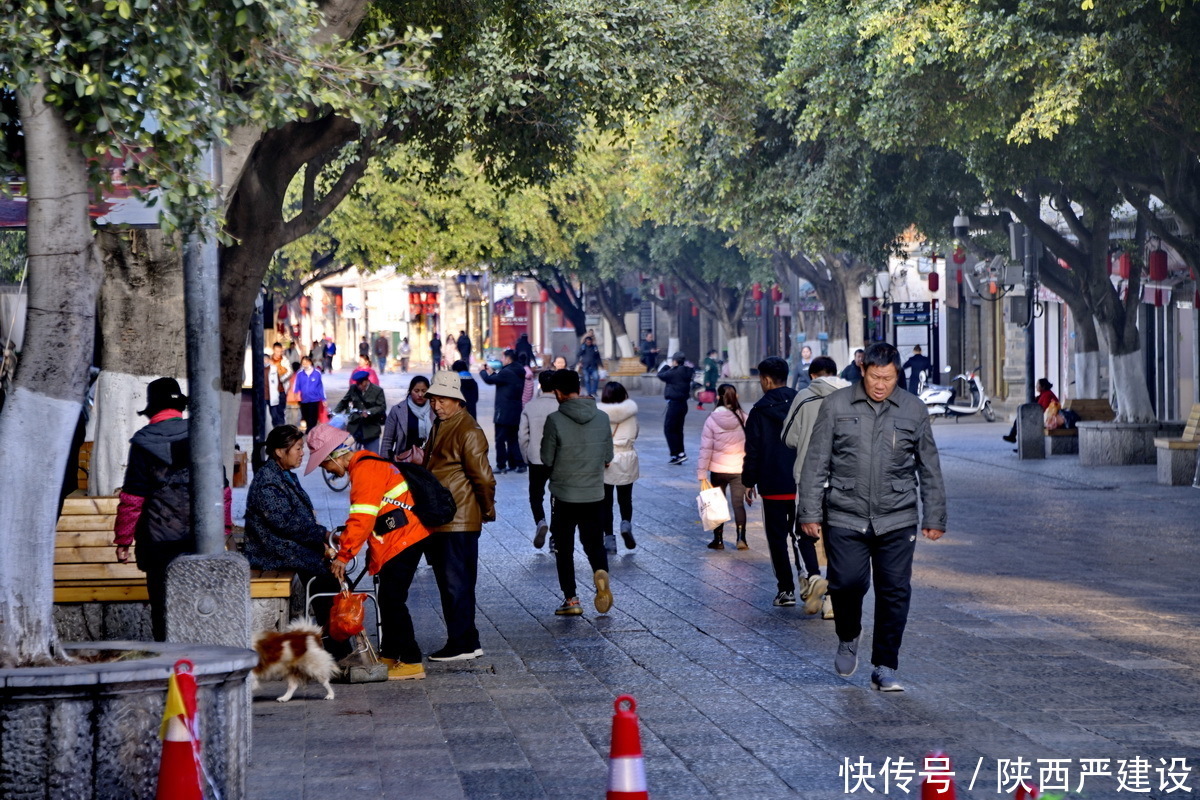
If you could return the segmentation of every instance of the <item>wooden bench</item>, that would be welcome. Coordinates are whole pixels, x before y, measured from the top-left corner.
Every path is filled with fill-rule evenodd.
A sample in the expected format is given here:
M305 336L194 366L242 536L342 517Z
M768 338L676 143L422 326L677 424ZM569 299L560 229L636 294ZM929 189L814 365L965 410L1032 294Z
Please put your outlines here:
M1182 436L1178 438L1154 438L1157 455L1157 479L1160 484L1175 486L1183 485L1188 486L1192 485L1197 465L1197 451L1200 446L1200 402L1192 405Z
M54 603L65 608L55 610L60 629L67 625L71 633L64 638L79 639L79 625L89 631L115 629L99 638L146 638L129 634L148 631L148 592L144 573L131 561L124 564L117 562L113 534L118 501L116 497L91 497L72 495L65 500L56 530L54 569ZM251 570L250 594L252 601L284 601L280 602L256 603L256 620L265 618L257 607L264 604L266 617L273 619L284 609L282 620L274 621L273 625L286 624L286 605L292 593L293 573L289 571L269 571ZM123 608L119 609L87 608L91 604L142 604L138 609Z
M1107 399L1099 398L1069 398L1063 408L1079 414L1079 421L1111 422L1116 416ZM1071 428L1045 429L1046 443L1046 455L1078 454L1078 428Z

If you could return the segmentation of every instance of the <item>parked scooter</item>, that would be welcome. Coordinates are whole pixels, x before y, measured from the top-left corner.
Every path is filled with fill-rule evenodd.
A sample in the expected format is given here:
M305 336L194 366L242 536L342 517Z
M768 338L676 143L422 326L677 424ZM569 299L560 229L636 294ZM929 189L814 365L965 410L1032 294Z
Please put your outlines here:
M928 412L931 416L961 417L981 413L987 422L995 422L996 416L979 376L979 366L968 373L956 375L951 385L925 384L928 373L922 373L918 394L919 399L926 404ZM955 403L955 386L961 381L964 388L964 399L969 395L969 403ZM943 371L949 373L951 368L947 366Z

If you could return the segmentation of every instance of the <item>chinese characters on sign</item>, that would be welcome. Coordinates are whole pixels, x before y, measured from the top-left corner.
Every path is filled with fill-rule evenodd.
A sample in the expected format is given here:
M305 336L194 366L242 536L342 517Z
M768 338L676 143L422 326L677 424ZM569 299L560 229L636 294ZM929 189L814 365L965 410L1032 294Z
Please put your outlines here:
M979 757L969 775L968 790L974 790L977 783L984 792L992 785L997 795L1011 798L1020 787L1029 792L1036 786L1043 792L1093 792L1110 791L1157 796L1179 792L1189 794L1193 791L1188 782L1192 769L1185 757L1151 759L1140 755L1126 759L1097 758L1057 759L996 758L993 765ZM948 794L957 777L946 756L930 755L918 762L902 757L889 757L879 764L869 761L865 757L843 758L839 768L845 794L861 793L886 795L895 790L907 794L918 791L926 782L935 793ZM968 780L968 774L959 770L958 779Z

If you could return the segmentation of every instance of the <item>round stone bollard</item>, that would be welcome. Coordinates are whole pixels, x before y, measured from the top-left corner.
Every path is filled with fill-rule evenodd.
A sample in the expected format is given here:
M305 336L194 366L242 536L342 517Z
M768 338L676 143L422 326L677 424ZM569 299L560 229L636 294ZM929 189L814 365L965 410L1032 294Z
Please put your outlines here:
M195 663L203 758L223 798L244 798L249 753L244 746L251 722L246 677L258 659L252 650L204 645L125 641L65 644L66 651L81 660L74 664L0 670L0 797L96 800L154 798L161 747L158 737L165 701L168 675L177 659L186 658ZM120 652L121 659L93 663L85 659Z

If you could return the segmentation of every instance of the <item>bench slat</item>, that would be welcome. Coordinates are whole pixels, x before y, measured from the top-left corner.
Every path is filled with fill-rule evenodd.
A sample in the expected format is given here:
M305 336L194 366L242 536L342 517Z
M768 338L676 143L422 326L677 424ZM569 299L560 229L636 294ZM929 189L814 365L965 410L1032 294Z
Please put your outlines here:
M115 563L59 564L54 567L54 576L56 580L120 579L139 580L144 582L144 574L132 561L125 564Z
M130 584L115 586L106 586L99 584L92 584L77 587L71 586L56 586L54 590L54 603L115 602L148 602L148 590L144 582L140 585Z
M87 497L69 496L64 503L61 515L111 515L116 513L118 504L118 498L105 496L99 497Z
M56 530L62 532L87 531L113 531L116 517L112 514L98 515L89 515L77 514L75 515L64 515L59 518Z
M115 547L107 542L102 546L66 547L56 547L54 564L107 563L113 563Z
M115 547L113 543L114 535L112 529L105 531L87 531L59 532L55 540L56 548L84 547L89 548L107 548L111 551L110 558L115 559Z

